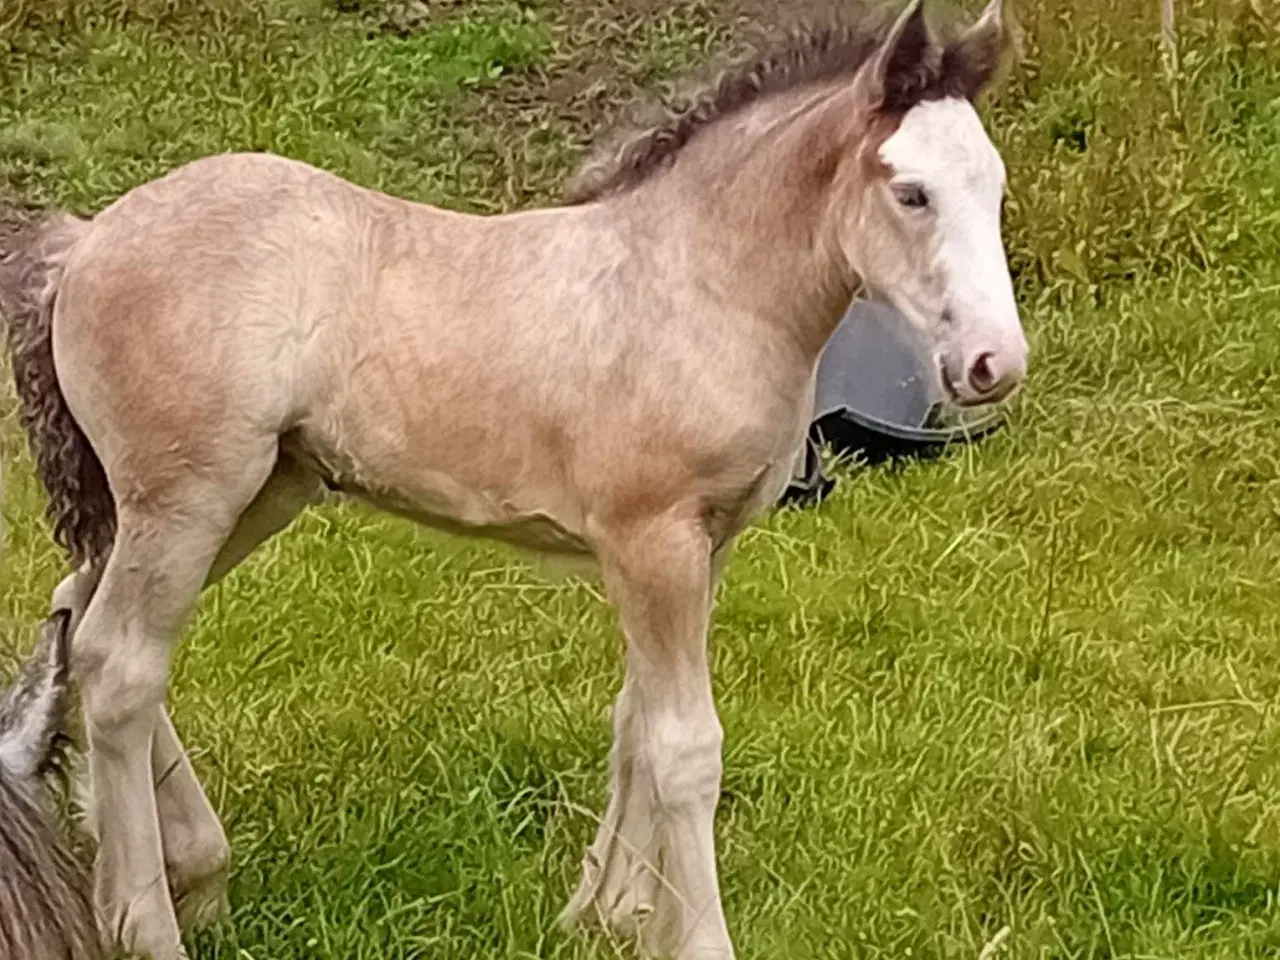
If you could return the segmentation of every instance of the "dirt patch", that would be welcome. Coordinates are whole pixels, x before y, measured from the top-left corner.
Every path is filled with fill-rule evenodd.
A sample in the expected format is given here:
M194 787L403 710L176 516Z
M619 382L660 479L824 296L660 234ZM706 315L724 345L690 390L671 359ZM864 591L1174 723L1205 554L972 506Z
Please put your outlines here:
M822 4L805 0L769 3L757 0L539 0L527 5L532 14L547 24L554 37L554 52L546 62L482 93L474 94L463 106L465 121L477 134L476 146L492 166L490 187L504 207L557 200L565 175L581 149L637 99L659 96L672 81L734 53L742 39L764 28L817 10Z

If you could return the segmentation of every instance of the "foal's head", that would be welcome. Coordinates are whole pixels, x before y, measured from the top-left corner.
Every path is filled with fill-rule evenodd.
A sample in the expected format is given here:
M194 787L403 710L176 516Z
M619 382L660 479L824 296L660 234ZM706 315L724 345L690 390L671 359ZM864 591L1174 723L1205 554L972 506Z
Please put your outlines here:
M870 292L891 302L924 334L935 350L943 386L956 404L971 405L995 401L1008 394L1025 375L1027 352L1001 237L1001 209L1005 183L1004 166L980 121L972 102L992 78L1009 42L1003 0L994 0L979 20L957 39L944 45L937 41L923 17L921 0L913 0L877 51L854 76L852 93L863 117L861 147L846 154L837 181L839 245L850 267Z
M829 336L859 285L897 306L933 347L946 392L961 406L990 402L1004 397L1024 376L1027 348L1017 312L999 228L1005 169L972 104L993 76L1008 47L1009 28L1001 0L994 0L979 20L952 41L939 41L923 18L922 0L912 0L898 19L886 24L867 3L843 0L835 23L800 31L764 49L649 125L621 131L603 142L581 167L569 195L572 202L606 201L650 185L672 187L657 203L703 204L728 242L769 252L750 261L753 271L770 262L796 284L832 287L830 317L818 318ZM776 248L789 242L831 269L807 274ZM801 297L788 308L813 311Z

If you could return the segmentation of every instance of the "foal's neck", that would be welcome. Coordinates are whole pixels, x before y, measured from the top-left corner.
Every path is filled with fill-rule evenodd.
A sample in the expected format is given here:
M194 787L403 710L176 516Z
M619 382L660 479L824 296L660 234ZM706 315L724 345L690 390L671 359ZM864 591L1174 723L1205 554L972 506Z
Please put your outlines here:
M691 265L699 282L735 313L745 312L763 320L780 339L812 365L846 311L858 285L840 251L833 217L840 216L837 175L850 142L851 125L844 89L816 89L767 100L717 124L684 149L668 172L637 188L633 200L675 262Z

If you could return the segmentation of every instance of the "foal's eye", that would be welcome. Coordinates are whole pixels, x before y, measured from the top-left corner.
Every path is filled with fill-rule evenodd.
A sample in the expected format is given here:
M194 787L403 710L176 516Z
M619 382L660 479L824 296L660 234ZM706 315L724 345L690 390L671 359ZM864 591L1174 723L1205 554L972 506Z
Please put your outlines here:
M894 186L893 190L898 201L902 206L915 209L919 209L927 207L929 203L928 197L923 187L915 184L902 184Z

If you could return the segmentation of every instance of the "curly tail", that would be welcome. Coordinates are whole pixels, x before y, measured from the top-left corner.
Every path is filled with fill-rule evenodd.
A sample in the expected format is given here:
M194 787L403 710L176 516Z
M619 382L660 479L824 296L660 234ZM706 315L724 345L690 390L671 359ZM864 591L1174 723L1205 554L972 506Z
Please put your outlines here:
M65 548L76 566L98 564L109 554L115 535L116 513L114 500L101 462L68 407L55 370L52 337L52 320L66 262L88 227L88 222L65 213L41 216L20 207L0 203L0 313L7 327L10 358L20 409L20 421L26 433L39 476L49 496L48 512L56 541Z

